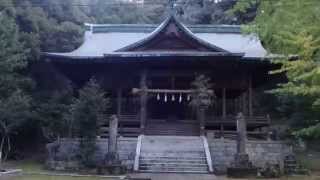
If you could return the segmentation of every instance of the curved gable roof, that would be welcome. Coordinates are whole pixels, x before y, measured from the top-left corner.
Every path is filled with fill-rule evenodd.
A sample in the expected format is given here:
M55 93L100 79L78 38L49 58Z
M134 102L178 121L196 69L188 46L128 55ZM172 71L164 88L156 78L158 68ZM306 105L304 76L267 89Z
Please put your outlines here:
M156 51L160 51L164 49L172 51L178 51L182 49L192 51L192 50L199 51L221 52L226 53L231 53L224 49L209 43L201 39L196 36L185 26L176 19L175 16L171 15L157 28L151 33L146 37L137 42L131 44L116 51L116 52L137 51L149 51L151 50ZM160 46L163 45L163 47Z
M230 53L244 53L244 58L249 59L259 59L267 57L267 52L263 47L259 39L255 35L241 34L240 26L232 25L199 25L185 26L173 17L169 17L160 26L154 25L122 24L86 24L86 30L84 38L84 43L74 51L65 53L42 53L46 56L51 57L58 57L76 59L86 59L103 58L105 54L109 54L139 46L153 39L160 31L165 29L165 25L170 24L172 20L183 35L191 38L192 42L197 42L202 46L216 52L219 51L224 51Z

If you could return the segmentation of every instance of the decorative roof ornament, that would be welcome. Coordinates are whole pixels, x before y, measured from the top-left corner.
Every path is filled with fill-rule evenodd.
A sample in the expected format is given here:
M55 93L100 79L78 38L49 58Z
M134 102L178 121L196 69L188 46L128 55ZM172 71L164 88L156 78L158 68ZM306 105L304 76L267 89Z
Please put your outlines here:
M215 2L216 4L222 2L222 0L214 0L214 4Z
M169 2L170 13L171 15L175 15L176 13L176 7L177 5L176 0L168 0Z

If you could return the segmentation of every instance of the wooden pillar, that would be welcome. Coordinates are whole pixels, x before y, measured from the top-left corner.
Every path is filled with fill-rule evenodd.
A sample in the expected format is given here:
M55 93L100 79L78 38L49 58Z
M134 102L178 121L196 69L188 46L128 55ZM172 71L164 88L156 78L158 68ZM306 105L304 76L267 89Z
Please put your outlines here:
M225 118L226 118L226 112L227 114L226 109L226 88L223 88L222 91L222 117Z
M249 96L249 116L253 116L253 96L252 81L252 77L250 77L249 82L249 92L248 90Z
M117 115L118 121L121 121L121 117L122 103L122 90L123 89L119 88L117 90L117 100L116 98L117 104ZM119 124L119 131L122 132L122 128L123 128L121 124Z
M222 123L220 126L220 138L223 139L224 139L224 125Z
M122 102L122 90L120 87L117 91L117 116L119 120L121 117Z
M270 127L271 123L271 119L269 114L267 114L268 125L267 128L267 140L270 141L272 140L272 136L271 138L272 134Z
M141 90L140 101L140 123L141 133L144 134L146 122L147 114L147 81L147 70L144 69L141 73L140 82L140 88L142 91Z
M241 112L242 110L243 115L247 115L247 107L248 109L247 102L247 91L246 91L242 94L241 99L242 99L241 102L242 100L241 104L242 102L241 108L242 106Z
M173 74L170 78L171 85L171 89L175 89L175 77Z
M243 110L242 106L243 104L243 98L242 94L238 96L240 97L237 98L238 108L238 112L242 112Z

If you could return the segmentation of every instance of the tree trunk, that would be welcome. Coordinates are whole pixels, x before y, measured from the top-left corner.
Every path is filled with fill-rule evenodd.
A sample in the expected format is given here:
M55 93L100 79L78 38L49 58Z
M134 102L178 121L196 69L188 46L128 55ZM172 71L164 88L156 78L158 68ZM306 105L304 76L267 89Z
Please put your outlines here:
M3 148L5 139L5 135L1 140L0 149L0 170L2 170L2 160Z

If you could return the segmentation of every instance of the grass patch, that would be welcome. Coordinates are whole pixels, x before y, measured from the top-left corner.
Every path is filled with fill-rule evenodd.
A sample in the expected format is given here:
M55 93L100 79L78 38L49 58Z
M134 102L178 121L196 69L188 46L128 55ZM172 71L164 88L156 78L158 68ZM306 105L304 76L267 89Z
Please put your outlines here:
M306 151L308 152L303 152L297 153L297 159L302 166L308 168L306 169L310 169L312 171L320 171L320 152L312 151Z
M22 161L10 161L5 163L5 167L11 169L21 169L26 173L46 173L50 171L45 170L43 164L34 160L24 160Z
M98 177L94 176L83 177L75 176L63 175L65 174L70 174L66 172L60 172L45 170L42 162L33 160L25 160L23 161L10 161L5 163L5 168L12 169L20 169L23 171L22 175L3 177L0 178L2 180L118 180L119 178ZM48 175L43 175L45 174L50 174Z
M23 175L21 176L14 176L8 177L5 179L3 180L117 180L115 179L110 178L90 177L79 177L61 176L54 176L36 175Z

